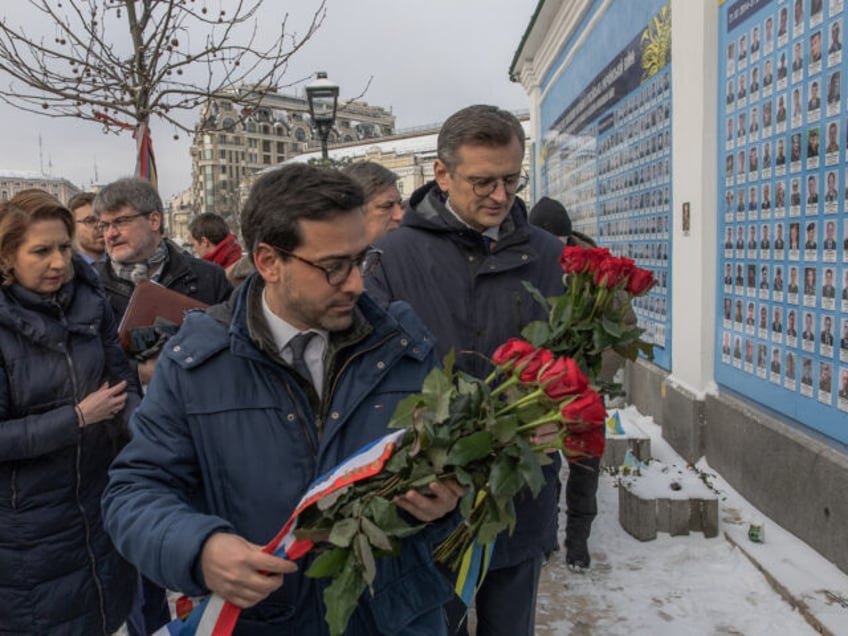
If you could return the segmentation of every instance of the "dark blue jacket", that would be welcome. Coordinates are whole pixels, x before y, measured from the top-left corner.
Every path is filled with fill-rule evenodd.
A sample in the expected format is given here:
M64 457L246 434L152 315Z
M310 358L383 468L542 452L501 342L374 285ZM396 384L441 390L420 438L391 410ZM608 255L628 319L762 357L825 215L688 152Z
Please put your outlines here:
M0 287L0 563L0 634L112 634L125 619L130 607L136 578L134 569L117 554L101 523L100 498L107 481L107 468L124 441L129 411L139 403L139 384L118 344L114 318L93 270L78 257L74 257L75 277L50 301L17 285ZM112 384L125 378L131 387L126 409L116 419L79 428L74 405L107 381Z
M226 277L224 270L219 266L192 256L178 249L173 242L163 238L168 252L168 259L157 281L165 287L209 305L225 302L232 291L232 287ZM134 290L134 284L116 276L108 260L94 263L93 266L101 278L104 289L111 303L117 320L121 320Z
M190 312L180 332L167 343L143 403L132 418L133 439L114 463L104 502L106 525L119 550L147 576L165 587L196 596L206 592L198 563L205 539L215 531L234 532L259 545L267 543L278 532L311 482L370 441L387 434L387 423L399 400L420 389L424 378L435 363L432 338L406 305L399 303L384 311L365 295L360 298L355 324L346 331L332 334L327 354L324 407L319 414L313 409L315 395L278 355L261 312L262 279L254 273L234 294L230 307L216 306L205 312ZM432 563L431 545L422 533L404 542L401 558L379 560L375 598L361 601L347 634L443 634L442 604L451 595L449 584ZM286 575L283 586L262 603L243 613L238 627L246 634L326 634L321 590L326 583L302 576L309 563L301 563L299 573Z
M400 228L384 236L376 245L383 251L380 267L366 282L369 293L380 302L407 301L435 337L439 358L454 348L458 368L476 377L486 377L492 366L484 356L490 356L498 346L510 338L520 336L521 329L531 321L546 318L545 311L524 288L523 281L532 282L546 297L563 293L562 270L557 262L564 246L557 238L529 224L524 204L519 198L500 228L499 238L491 254L487 251L481 234L465 226L444 206L444 197L434 182L414 192ZM499 537L493 557L492 568L512 566L538 554L553 550L557 544L557 485L560 457L555 455L555 463L544 468L548 483L535 501L528 493L517 502L518 523L512 536Z

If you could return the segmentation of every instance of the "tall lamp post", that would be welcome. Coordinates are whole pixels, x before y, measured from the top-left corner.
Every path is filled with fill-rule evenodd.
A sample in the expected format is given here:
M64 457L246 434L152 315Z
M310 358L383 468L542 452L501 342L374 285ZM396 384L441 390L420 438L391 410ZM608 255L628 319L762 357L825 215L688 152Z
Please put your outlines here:
M328 153L327 142L330 131L335 121L339 91L339 86L327 79L327 72L319 71L315 80L306 86L306 90L310 114L314 125L321 141L323 159L328 159Z

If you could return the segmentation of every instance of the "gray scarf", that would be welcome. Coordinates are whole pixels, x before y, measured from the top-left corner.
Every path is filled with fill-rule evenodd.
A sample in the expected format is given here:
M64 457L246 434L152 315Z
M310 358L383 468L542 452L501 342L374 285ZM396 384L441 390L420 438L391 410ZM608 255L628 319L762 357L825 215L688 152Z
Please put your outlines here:
M122 263L115 261L110 261L113 271L117 277L131 282L136 285L140 280L149 280L151 272L157 275L161 270L168 259L168 250L163 239L149 258L139 263Z

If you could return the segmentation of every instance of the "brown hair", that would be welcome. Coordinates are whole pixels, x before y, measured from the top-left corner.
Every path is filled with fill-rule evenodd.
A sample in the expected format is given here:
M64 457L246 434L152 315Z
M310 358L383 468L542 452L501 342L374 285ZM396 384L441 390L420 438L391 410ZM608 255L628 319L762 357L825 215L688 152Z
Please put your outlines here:
M75 225L73 213L57 199L45 191L38 189L25 189L0 206L0 273L2 273L2 284L8 285L14 282L13 274L7 263L23 242L25 234L33 223L45 220L60 220L65 226L71 239L74 235Z

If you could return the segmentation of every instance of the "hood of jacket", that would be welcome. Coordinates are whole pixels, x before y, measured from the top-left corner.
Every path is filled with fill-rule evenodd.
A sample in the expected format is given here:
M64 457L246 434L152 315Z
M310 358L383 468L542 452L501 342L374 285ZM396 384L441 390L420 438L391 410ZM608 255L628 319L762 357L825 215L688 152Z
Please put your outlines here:
M410 207L405 214L401 225L420 229L436 233L452 234L462 242L483 243L482 234L463 223L446 207L447 195L440 189L434 180L417 189L410 198ZM527 220L527 209L523 200L516 196L508 215L500 225L496 251L512 246L525 243L529 240L529 224Z

